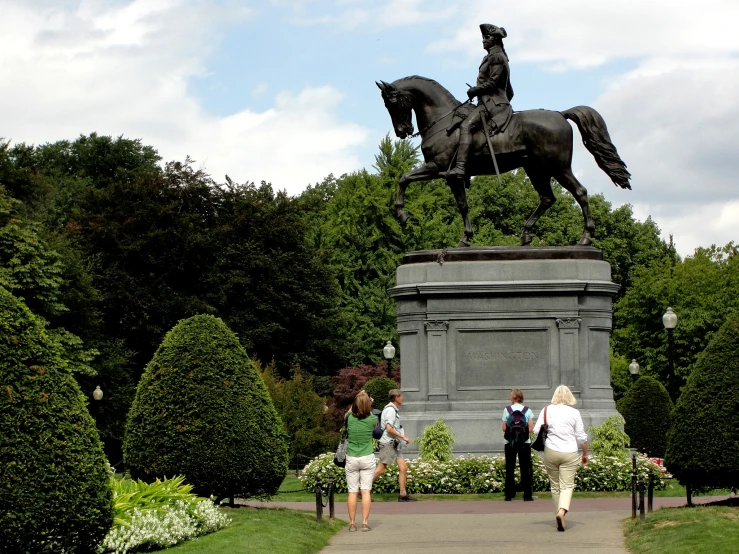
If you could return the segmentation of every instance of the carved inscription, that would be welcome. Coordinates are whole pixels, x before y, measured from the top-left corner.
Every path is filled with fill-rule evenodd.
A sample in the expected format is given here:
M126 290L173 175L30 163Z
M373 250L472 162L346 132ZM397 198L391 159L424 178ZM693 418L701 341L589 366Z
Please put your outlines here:
M549 385L549 336L546 329L469 329L460 331L457 335L456 363L457 373L457 385L459 390L477 390L520 387L545 387Z
M468 351L467 356L473 361L478 361L503 360L507 361L518 360L538 360L541 352L535 351Z

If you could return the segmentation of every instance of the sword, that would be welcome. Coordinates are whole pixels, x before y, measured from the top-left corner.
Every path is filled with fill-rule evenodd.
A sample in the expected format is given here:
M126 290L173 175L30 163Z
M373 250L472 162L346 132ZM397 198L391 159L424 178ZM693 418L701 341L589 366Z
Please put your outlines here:
M481 119L485 135L495 170L499 184L502 188L502 181L499 170L490 135L489 134L487 125L486 116L488 114L487 107L483 102L484 111L481 115ZM471 87L467 82L466 84Z

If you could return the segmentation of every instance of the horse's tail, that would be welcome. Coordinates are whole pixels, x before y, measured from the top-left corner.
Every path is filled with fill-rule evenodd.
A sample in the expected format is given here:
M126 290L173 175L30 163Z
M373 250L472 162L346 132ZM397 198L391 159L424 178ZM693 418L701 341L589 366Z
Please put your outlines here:
M626 169L626 165L620 158L616 148L611 141L605 122L600 114L592 108L585 106L578 106L565 111L561 112L564 117L575 122L580 132L584 146L594 157L598 166L607 174L614 184L626 189L632 189L629 182L630 174Z

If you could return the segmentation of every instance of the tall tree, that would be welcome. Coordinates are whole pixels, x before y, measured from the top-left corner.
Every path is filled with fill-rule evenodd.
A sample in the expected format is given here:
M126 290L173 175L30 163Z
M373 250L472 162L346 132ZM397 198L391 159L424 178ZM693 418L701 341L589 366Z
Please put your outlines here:
M681 385L692 370L698 356L727 317L739 310L739 299L735 293L739 284L739 260L736 247L731 243L723 247L698 248L692 256L677 262L670 256L649 266L635 269L632 286L614 306L615 330L613 336L614 350L630 359L637 358L645 373L654 377L667 386L675 400ZM669 305L678 315L678 324L674 332L675 342L674 355L675 375L670 374L667 335L662 323L662 316Z

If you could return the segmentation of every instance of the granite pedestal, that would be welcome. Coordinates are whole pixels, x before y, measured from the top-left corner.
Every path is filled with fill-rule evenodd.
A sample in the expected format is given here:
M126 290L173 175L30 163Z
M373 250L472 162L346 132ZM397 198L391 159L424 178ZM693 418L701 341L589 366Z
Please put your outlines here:
M405 401L400 413L407 436L418 437L426 427L441 417L452 427L455 437L454 453L489 454L503 452L501 417L513 387L524 390L525 404L533 409L537 417L559 384L569 385L576 397L586 427L599 424L616 412L610 381L609 339L612 323L612 298L620 288L610 280L610 267L599 250L591 247L477 247L415 252L406 255L397 270L397 285L388 291L397 304L397 327L400 338L401 381ZM412 444L406 451L412 456L416 449Z

